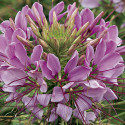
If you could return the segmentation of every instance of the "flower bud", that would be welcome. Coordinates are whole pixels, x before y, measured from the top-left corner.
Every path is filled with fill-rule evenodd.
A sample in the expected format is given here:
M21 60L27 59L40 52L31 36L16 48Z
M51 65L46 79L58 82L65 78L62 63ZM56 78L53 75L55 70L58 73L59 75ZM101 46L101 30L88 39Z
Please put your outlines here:
M46 17L43 18L43 22L44 28L45 26L48 30L49 28L49 27L48 23L46 19Z
M81 35L79 36L74 40L73 44L74 44L78 45L81 41L82 40L82 36Z
M104 14L103 10L94 20L89 29L91 31L99 21L102 17Z
M42 53L42 57L46 62L47 60L47 53L45 52Z
M84 24L78 31L76 35L77 36L81 34L86 30L89 25L89 22L88 22Z
M58 51L59 49L59 41L55 38L52 39L55 49L56 48Z
M26 18L29 24L33 24L35 27L36 25L29 15L25 15Z
M65 26L67 29L67 26L71 26L71 22L74 23L72 21L76 22L75 21L75 17L78 11L78 9L77 7L70 17L66 20Z
M55 10L53 13L53 23L57 23L57 18Z
M18 35L16 36L17 38L23 45L28 46L34 48L34 45L27 40L22 37Z
M82 65L84 60L85 60L85 55L81 55L78 61L78 65Z
M35 6L32 6L32 9L36 18L39 23L41 20L40 16Z
M71 20L74 19L77 14L78 10L78 8L76 8L74 12L73 12L71 16Z
M35 6L32 7L32 8L35 16L40 27L42 30L42 26L43 26L41 18Z
M12 18L9 18L11 28L14 30L16 30L16 27L14 21L13 22Z
M33 32L37 37L41 38L41 34L39 32L38 28L37 28L32 24L30 24L31 27Z
M76 27L72 32L70 36L66 39L64 43L66 44L67 42L70 46L72 43L72 42L75 38L77 31Z
M71 55L75 50L77 45L75 44L74 44L69 48L68 53L68 55Z
M106 34L107 33L107 29L103 31L99 37L99 39L103 38Z
M48 48L48 46L46 42L39 38L38 39L38 40L40 44L43 48Z
M96 39L95 39L89 42L89 45L94 46L95 46L99 43L100 39L98 38ZM88 47L88 44L87 45Z
M69 35L71 33L74 26L75 20L74 18L72 21L71 19L70 25L67 26L67 29L66 31Z

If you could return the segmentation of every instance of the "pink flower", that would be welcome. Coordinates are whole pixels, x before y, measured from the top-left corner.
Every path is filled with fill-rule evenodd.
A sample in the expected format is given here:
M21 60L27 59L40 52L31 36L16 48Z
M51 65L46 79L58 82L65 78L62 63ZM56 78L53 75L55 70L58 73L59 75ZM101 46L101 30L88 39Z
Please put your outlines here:
M18 12L14 21L10 17L9 21L3 21L0 25L0 30L3 32L0 36L0 81L3 83L1 93L8 95L5 103L15 102L19 109L18 103L25 104L24 105L20 112L25 110L25 113L31 113L31 118L41 119L44 123L58 121L60 116L65 122L72 122L72 117L80 119L85 124L89 124L95 120L101 111L101 107L96 107L100 102L118 99L114 92L110 86L118 86L118 77L124 72L124 64L121 56L125 51L125 47L120 45L122 44L122 40L118 36L118 28L114 25L109 27L109 22L106 22L102 19L103 13L102 11L95 19L93 12L89 8L84 9L79 13L76 3L67 6L67 10L63 13L64 6L64 2L61 2L51 9L49 13L49 23L48 23L44 14L42 5L35 1L31 9L26 5L22 10ZM98 1L93 0L90 7L93 8L99 6ZM59 22L65 14L66 18L63 25L59 23ZM88 2L89 1L85 1L87 6ZM98 24L99 20L101 24Z

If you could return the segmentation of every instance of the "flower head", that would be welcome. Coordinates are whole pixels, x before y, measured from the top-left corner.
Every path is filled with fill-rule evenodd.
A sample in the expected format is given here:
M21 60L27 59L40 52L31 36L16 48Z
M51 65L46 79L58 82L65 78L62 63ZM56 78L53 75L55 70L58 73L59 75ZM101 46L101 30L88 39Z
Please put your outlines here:
M26 5L22 10L18 12L14 22L10 17L9 21L5 21L0 24L0 30L3 32L0 36L0 80L4 83L2 87L2 92L9 95L5 102L7 103L15 101L17 105L21 103L24 107L23 111L28 111L36 118L46 122L55 122L60 117L66 122L72 122L72 118L77 118L83 122L83 124L88 124L95 121L102 109L97 105L103 101L115 100L117 97L110 86L118 86L117 77L123 73L124 69L123 59L120 54L124 52L123 47L118 47L122 44L122 40L118 36L118 30L116 26L109 26L109 22L105 22L102 18L104 13L102 12L95 18L93 13L89 8L84 9L79 13L75 3L68 6L66 11L62 13L65 4L61 2L51 9L49 13L49 23L44 14L42 5L35 1L31 9ZM63 17L66 14L66 18L64 23L59 22ZM95 3L91 8L96 6ZM94 34L97 36L93 38ZM99 20L101 24L98 24Z

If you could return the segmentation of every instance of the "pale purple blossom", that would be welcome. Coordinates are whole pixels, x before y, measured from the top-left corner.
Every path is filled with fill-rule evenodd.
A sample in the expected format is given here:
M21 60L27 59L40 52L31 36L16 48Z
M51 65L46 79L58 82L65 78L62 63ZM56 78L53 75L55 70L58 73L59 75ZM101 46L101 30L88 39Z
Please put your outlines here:
M106 3L102 0L102 1L100 0L79 0L80 4L85 8L95 8L100 6L104 6L102 5L103 4ZM114 6L114 7L116 11L120 13L123 12L124 12L125 8L125 4L124 0L108 0L115 5ZM103 3L101 4L100 5L100 1Z
M44 14L42 5L35 1L31 9L27 6L17 13L15 20L10 19L9 21L5 21L0 24L0 30L3 32L0 36L0 79L3 83L2 90L9 95L5 103L14 102L24 104L24 109L32 114L32 116L45 122L55 122L60 116L65 122L69 122L73 117L80 119L85 125L95 121L101 111L101 108L97 109L96 104L103 101L114 100L118 98L113 90L107 85L114 86L118 86L117 78L124 72L124 62L121 56L121 54L125 52L125 46L121 47L122 41L118 36L118 28L114 25L109 27L109 22L106 22L102 19L103 13L102 11L95 19L93 12L87 8L82 10L80 13L76 7L76 3L69 5L66 11L62 13L64 6L64 2L61 2L51 9L49 13L49 25ZM88 7L92 8L96 7L100 4L96 0ZM64 24L57 22L67 14ZM95 39L90 38L93 34L97 35ZM39 30L41 27L44 29L40 34ZM84 1L87 7L88 1ZM33 41L29 41L31 37L33 37ZM29 22L31 27L27 27ZM58 37L58 32L62 33ZM99 20L101 24L98 24Z

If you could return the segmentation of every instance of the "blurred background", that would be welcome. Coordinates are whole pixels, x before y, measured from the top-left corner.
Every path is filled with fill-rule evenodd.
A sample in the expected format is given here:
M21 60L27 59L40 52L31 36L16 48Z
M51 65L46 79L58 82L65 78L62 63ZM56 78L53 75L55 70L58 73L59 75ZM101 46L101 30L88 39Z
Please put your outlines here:
M33 3L38 1L39 2L43 5L44 12L46 16L47 17L48 17L49 11L52 7L52 0L0 0L0 22L2 22L2 20L6 20L7 19L8 21L9 17L10 17L14 18L17 12L17 11L21 10L22 7L26 5L29 5L27 6L31 7ZM68 4L73 4L71 3L76 2L78 6L78 0L63 0L65 2L65 9L66 9ZM61 0L53 0L53 6L60 2L61 1L63 1Z

